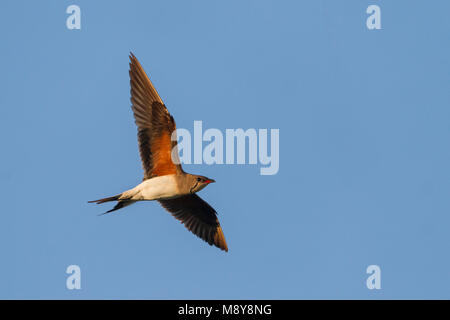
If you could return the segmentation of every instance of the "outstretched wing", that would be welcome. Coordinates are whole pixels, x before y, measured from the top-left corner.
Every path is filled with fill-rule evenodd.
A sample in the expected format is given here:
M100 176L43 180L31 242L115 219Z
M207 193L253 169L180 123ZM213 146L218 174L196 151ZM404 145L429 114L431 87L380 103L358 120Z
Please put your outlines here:
M144 171L144 180L157 176L180 173L182 170L178 156L177 145L175 133L176 128L175 121L168 111L159 95L137 59L131 52L130 57L130 68L129 73L130 77L131 97L132 109L134 114L135 122L138 128L138 137L139 149ZM173 134L174 141L171 140Z
M216 212L210 205L195 194L190 194L176 198L167 200L158 200L165 209L171 213L174 217L182 222L187 229L211 245L214 245L223 250L228 252L228 249L222 229L216 215Z

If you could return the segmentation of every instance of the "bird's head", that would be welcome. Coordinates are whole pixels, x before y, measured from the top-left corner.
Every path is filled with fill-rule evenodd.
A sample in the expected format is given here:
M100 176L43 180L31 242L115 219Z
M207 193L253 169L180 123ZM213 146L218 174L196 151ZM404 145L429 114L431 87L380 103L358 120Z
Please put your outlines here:
M191 175L191 186L190 191L191 193L195 193L201 190L207 186L208 184L213 183L216 181L214 180L203 176L197 175Z

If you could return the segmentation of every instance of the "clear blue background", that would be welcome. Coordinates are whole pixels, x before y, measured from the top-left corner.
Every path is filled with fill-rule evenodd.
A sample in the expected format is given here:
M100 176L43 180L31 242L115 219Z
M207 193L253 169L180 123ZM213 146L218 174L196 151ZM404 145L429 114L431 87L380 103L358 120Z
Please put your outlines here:
M310 0L306 1L1 1L0 6L0 132L1 150L0 183L0 298L47 298L254 299L353 298L363 299L396 298L450 298L450 82L449 1ZM180 128L193 129L193 120L202 120L204 128L280 128L280 170L276 176L261 176L257 165L189 165L186 170L212 177L218 181L200 194L217 209L230 250L229 254L209 246L191 234L156 203L140 203L111 215L96 216L112 206L90 205L85 201L116 194L141 182L142 173L129 97L128 53L132 50L144 65ZM373 3L382 6L382 30L369 31L366 27L366 8ZM82 267L82 290L66 290L66 267L74 263ZM366 267L374 263L382 267L382 290L366 289ZM82 30L66 29L66 9L71 3L81 6Z

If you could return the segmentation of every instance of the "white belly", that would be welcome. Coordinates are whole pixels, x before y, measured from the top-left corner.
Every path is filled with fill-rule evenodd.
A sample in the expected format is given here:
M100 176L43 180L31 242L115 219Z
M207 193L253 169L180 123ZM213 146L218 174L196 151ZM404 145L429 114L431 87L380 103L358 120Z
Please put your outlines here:
M121 197L126 198L137 201L142 200L149 200L166 199L175 197L179 195L177 186L174 175L167 175L165 176L155 177L144 181L140 184L134 188L123 193Z

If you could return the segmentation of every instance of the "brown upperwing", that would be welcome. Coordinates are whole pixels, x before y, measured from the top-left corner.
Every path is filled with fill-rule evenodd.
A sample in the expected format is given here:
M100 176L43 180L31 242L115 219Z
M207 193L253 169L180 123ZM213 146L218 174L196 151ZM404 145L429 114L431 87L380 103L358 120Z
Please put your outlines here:
M166 200L158 200L164 208L170 212L173 216L184 224L186 228L209 244L214 245L223 250L228 252L228 249L224 235L216 215L216 211L205 201L196 194L189 194L177 198Z
M173 142L171 138L176 128L175 121L168 111L156 90L140 64L136 57L131 52L130 57L130 69L129 73L130 77L131 96L132 108L138 130L138 137L139 149L144 171L144 180L156 176L180 173L182 169L178 158L174 159L179 163L175 164L172 160L172 150L174 150L174 156L178 157L176 135Z

